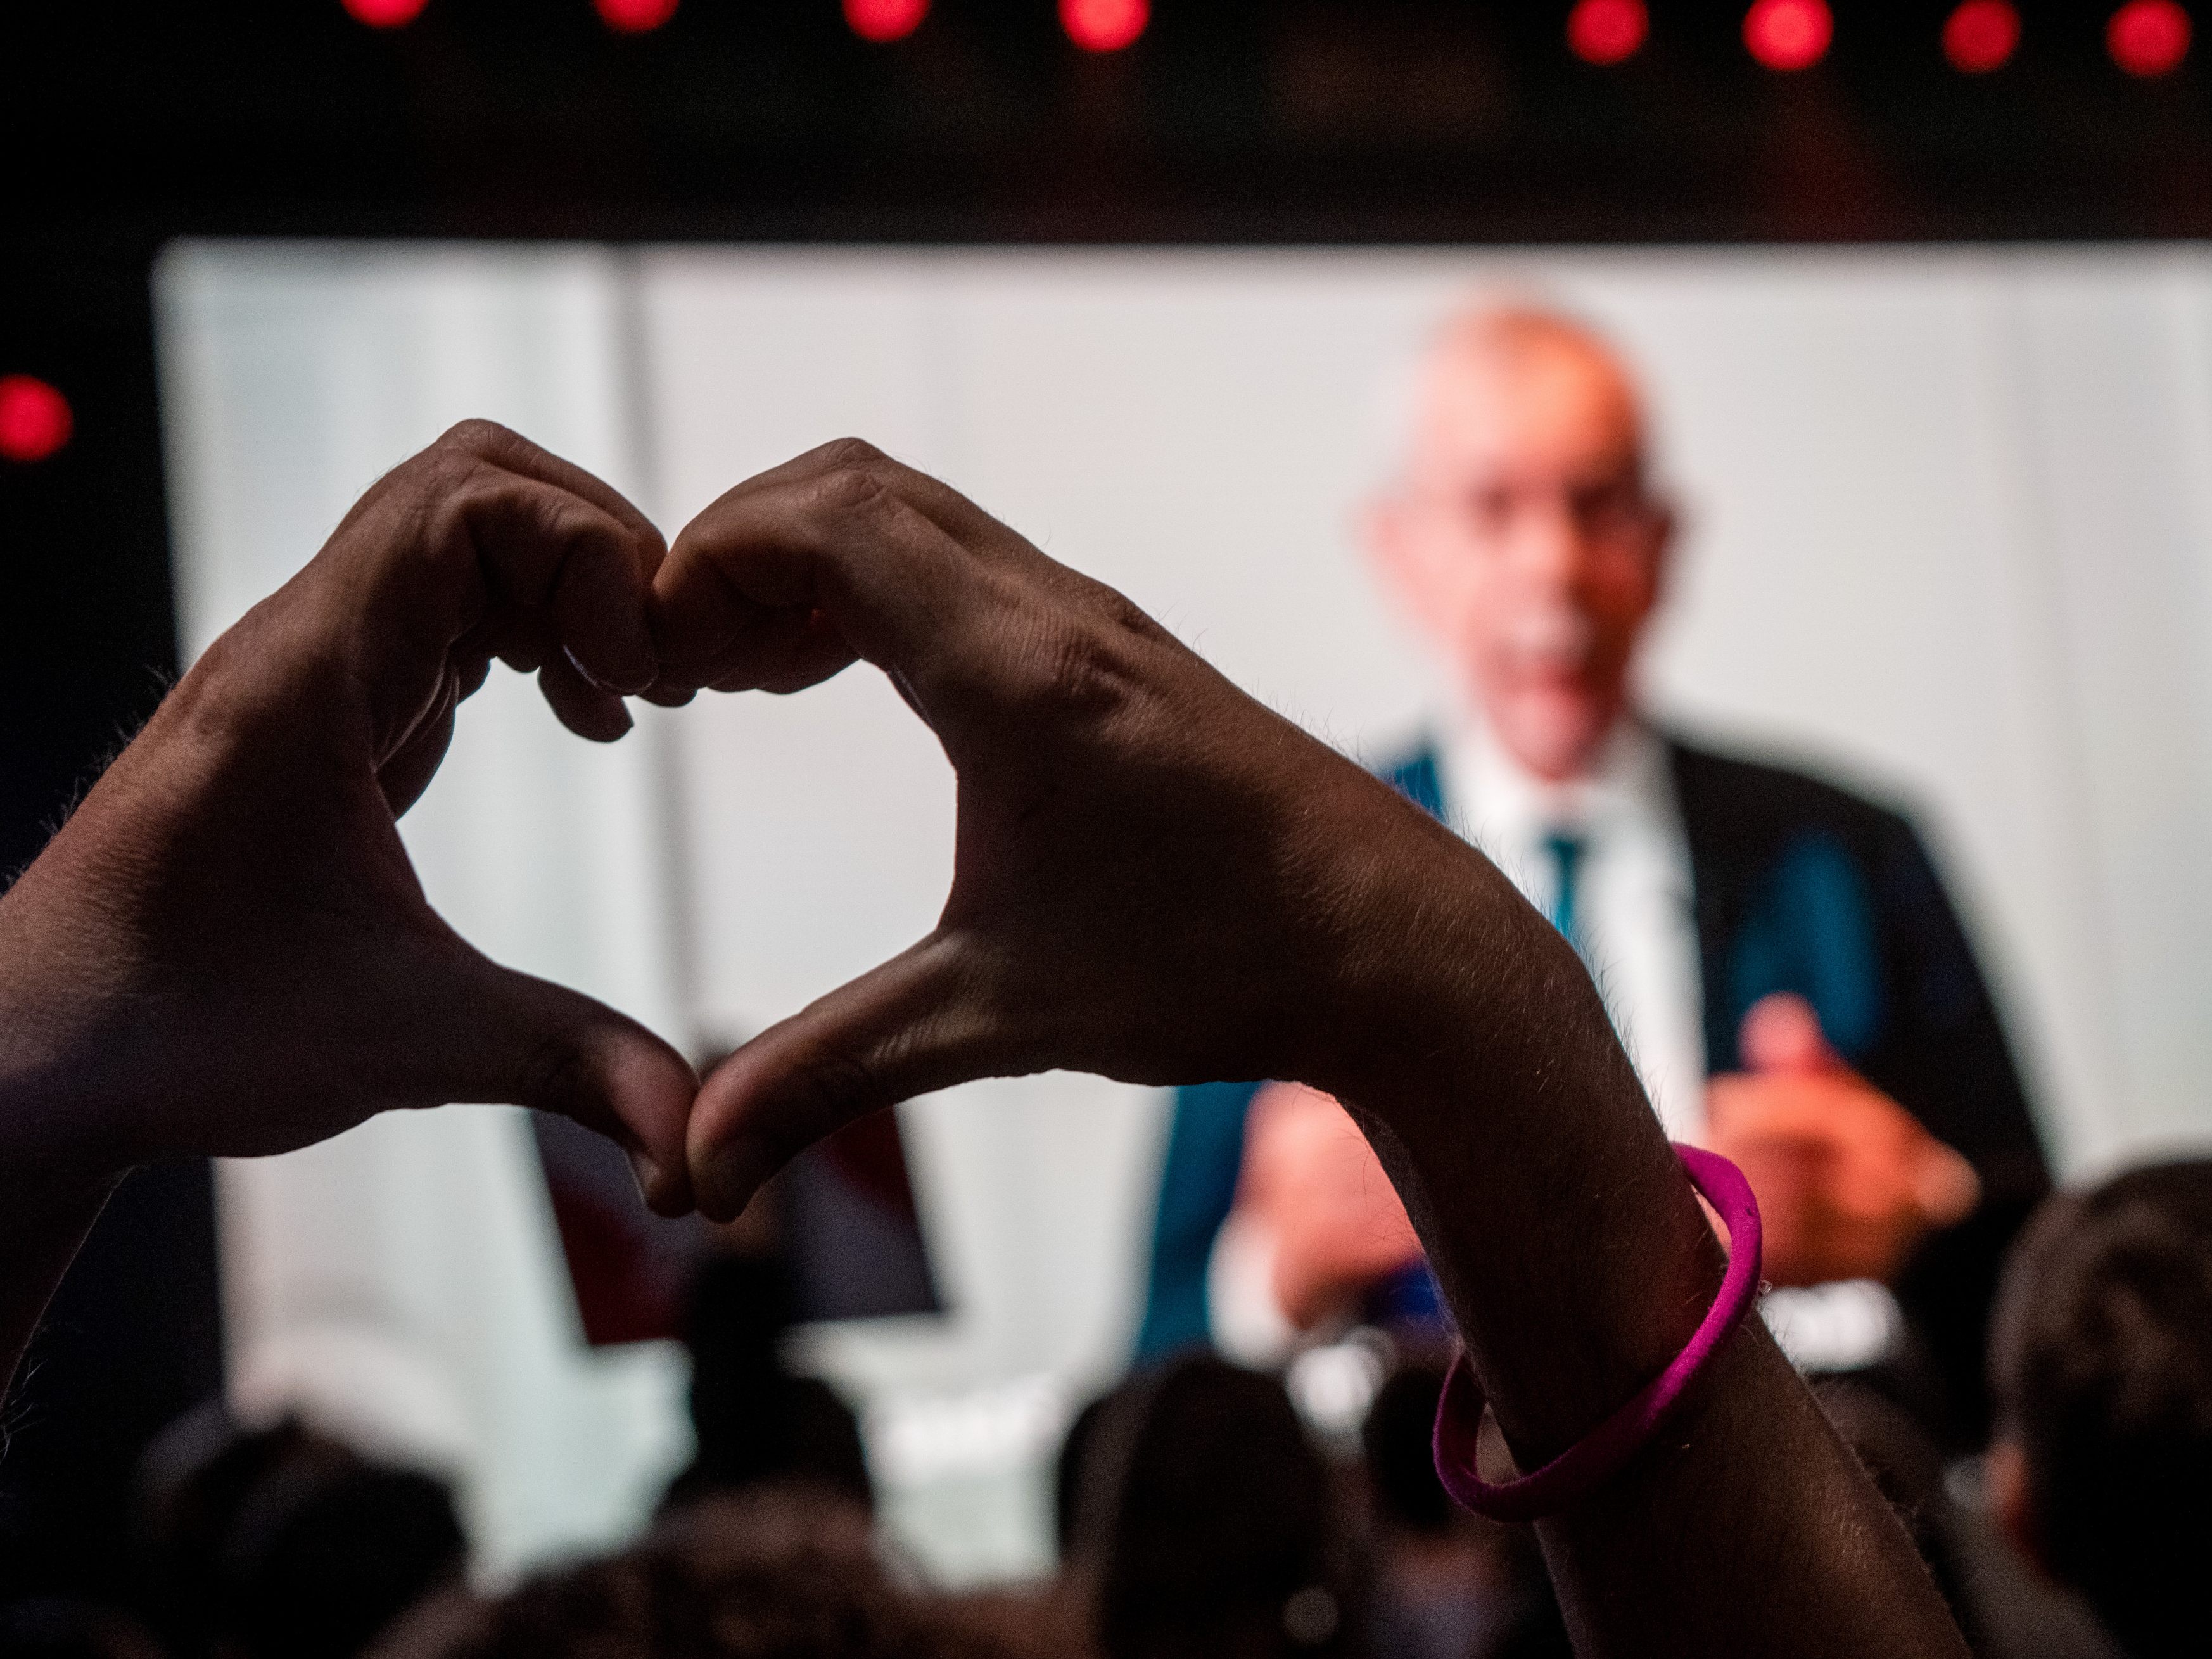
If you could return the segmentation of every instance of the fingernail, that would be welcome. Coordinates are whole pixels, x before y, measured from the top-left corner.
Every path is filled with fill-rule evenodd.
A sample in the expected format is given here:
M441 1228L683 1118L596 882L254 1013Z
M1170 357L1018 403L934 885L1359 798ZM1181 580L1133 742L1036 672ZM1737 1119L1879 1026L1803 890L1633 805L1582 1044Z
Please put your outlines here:
M703 1172L705 1189L702 1195L714 1213L732 1220L740 1214L772 1170L772 1162L763 1147L748 1137L730 1140L708 1156Z
M633 1151L629 1153L629 1167L641 1199L649 1210L652 1206L653 1191L663 1181L662 1172L658 1164L642 1152Z
M592 688L620 696L636 695L651 686L659 674L659 665L648 641L641 649L639 665L634 671L616 675L605 674L587 666L572 648L564 645L562 651L571 665Z

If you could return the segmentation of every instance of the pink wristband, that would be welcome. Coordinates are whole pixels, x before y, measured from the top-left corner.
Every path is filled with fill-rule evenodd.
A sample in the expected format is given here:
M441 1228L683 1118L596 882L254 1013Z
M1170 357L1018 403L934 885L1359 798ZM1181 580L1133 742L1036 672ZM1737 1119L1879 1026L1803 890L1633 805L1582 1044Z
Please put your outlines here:
M1486 1402L1463 1350L1453 1362L1438 1403L1432 1442L1435 1467L1446 1492L1462 1507L1495 1520L1526 1522L1560 1512L1610 1479L1650 1440L1692 1382L1750 1310L1759 1285L1761 1235L1757 1203L1741 1170L1724 1157L1677 1142L1675 1151L1692 1183L1717 1212L1729 1233L1729 1259L1720 1292L1694 1335L1662 1373L1580 1442L1528 1475L1498 1486L1483 1481L1477 1474L1476 1443Z

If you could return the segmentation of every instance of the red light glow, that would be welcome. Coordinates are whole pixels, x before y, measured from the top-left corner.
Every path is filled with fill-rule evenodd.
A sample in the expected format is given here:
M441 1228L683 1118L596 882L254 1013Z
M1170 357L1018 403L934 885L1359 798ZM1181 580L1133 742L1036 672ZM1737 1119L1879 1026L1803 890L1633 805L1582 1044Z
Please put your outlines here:
M650 32L666 23L678 9L678 0L594 0L595 9L607 27L620 33L640 33Z
M1824 0L1755 0L1744 18L1743 37L1749 53L1764 66L1779 71L1798 71L1813 66L1826 53L1832 37L1832 17Z
M1610 66L1632 58L1644 44L1648 33L1648 15L1643 0L1577 0L1568 17L1566 30L1569 48L1581 59L1594 65Z
M343 0L345 10L356 21L373 28L393 28L403 27L412 21L423 9L427 0Z
M928 0L843 0L843 13L848 25L862 40L878 44L890 43L911 34L927 17L929 9Z
M1131 46L1143 33L1150 19L1150 0L1060 0L1059 12L1064 29L1074 44L1086 51L1103 53L1119 51Z
M64 394L47 383L27 374L0 375L0 458L16 462L36 462L50 457L68 444L73 430L73 415Z
M1945 55L1954 67L1966 74L1986 74L2003 66L2013 56L2021 37L2021 21L2015 8L2006 0L1963 0L1947 19L1941 37Z
M2174 0L2130 0L2112 15L2106 31L2106 44L2112 58L2126 73L2146 79L2164 76L2179 68L2185 58L2191 43L2191 24L2188 13Z

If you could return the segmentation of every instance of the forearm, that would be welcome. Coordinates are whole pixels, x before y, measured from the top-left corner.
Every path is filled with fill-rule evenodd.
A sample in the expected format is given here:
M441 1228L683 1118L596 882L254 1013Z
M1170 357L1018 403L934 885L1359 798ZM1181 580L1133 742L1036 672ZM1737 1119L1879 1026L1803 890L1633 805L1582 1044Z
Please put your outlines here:
M1690 1338L1718 1289L1724 1259L1583 969L1565 944L1486 866L1431 872L1370 1017L1396 1029L1394 1041L1344 1085L1418 1226L1485 1390L1522 1469L1532 1470L1589 1432L1656 1375ZM1571 1625L1583 1652L1959 1653L1959 1638L1905 1533L1756 1320L1732 1337L1662 1434L1607 1486L1540 1528Z
M11 994L10 975L0 967L0 1399L3 1399L44 1310L119 1176L99 1172L65 1149L56 1132L58 1110L44 1023L21 993ZM5 903L0 901L0 953L9 946Z
M55 860L68 856L50 848L0 899L0 1397L3 1397L52 1295L127 1165L99 1099L112 1080L95 1076L100 1054L119 1045L101 1040L100 1024L85 1014L102 1003L109 988L88 965L84 933L98 923L88 912L52 902Z

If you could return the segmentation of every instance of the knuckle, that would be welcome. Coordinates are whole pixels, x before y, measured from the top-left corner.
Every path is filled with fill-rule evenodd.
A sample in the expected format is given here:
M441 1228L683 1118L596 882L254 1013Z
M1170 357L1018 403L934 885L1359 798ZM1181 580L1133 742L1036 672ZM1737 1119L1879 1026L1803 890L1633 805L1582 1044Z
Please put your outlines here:
M899 466L876 447L857 438L842 438L822 447L815 454L827 464L815 479L815 498L825 507L842 515L877 511L899 500Z
M520 1091L526 1104L594 1124L604 1116L599 1090L583 1054L573 1043L550 1036L532 1045L523 1059L520 1077Z
M451 429L406 465L411 492L420 501L419 516L423 527L449 528L448 518L460 508L461 501L486 481L495 477L497 469L487 450L477 442L456 440L459 427Z
M890 486L879 471L869 465L840 465L823 474L816 483L816 497L825 508L840 516L857 515L879 507L890 495Z
M1137 696L1144 675L1135 639L1117 627L1098 625L1091 617L1058 618L1037 630L1032 650L1024 653L1024 683L1017 687L1018 700L1033 714L1060 725L1091 726L1109 722Z
M801 1109L809 1141L885 1103L879 1097L880 1080L874 1067L849 1050L837 1049L822 1053L801 1079Z
M1169 638L1167 632L1156 619L1118 591L1101 587L1102 614L1109 624L1134 641L1158 641Z
M871 467L886 461L888 458L880 449L864 440L850 435L834 440L824 445L816 453L836 469Z
M1155 647L1164 634L1153 620L1118 591L1069 571L1051 590L1051 601L1033 628L1034 649L1026 654L1039 693L1057 710L1074 715L1108 715L1127 705L1156 674Z
M437 452L497 461L517 452L525 443L520 435L496 422L482 418L470 418L459 422L446 430L433 447Z

